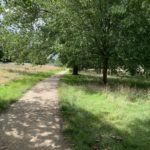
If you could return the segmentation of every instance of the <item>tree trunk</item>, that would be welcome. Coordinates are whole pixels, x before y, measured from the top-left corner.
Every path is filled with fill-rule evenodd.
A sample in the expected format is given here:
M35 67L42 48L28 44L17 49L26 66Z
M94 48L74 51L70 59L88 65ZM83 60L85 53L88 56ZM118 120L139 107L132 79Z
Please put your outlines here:
M76 65L73 66L73 70L72 74L74 75L78 75L78 66Z
M105 86L107 83L107 77L108 63L108 58L104 58L103 65L103 82Z
M135 68L137 67L131 67L133 68L129 68L129 71L132 77L133 76L136 74L136 69Z

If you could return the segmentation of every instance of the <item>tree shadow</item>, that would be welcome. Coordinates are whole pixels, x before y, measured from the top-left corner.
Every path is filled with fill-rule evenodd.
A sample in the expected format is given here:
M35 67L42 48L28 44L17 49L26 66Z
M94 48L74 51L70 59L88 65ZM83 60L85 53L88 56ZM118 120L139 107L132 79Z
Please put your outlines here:
M112 122L107 119L109 113L99 111L99 114L93 113L87 110L86 107L83 108L74 102L72 101L69 102L63 98L63 101L61 101L61 109L64 116L66 125L64 130L66 134L70 137L73 144L73 149L78 150L134 150L149 150L150 140L150 119L147 119L141 118L142 119L134 118L126 123L128 123L125 128L118 128L116 124L112 124ZM66 75L61 78L61 82L70 85L77 87L76 90L80 88L86 93L91 95L92 94L100 93L100 90L106 89L112 92L119 92L121 87L129 89L126 94L129 94L131 97L133 93L135 97L140 92L145 96L148 91L150 87L150 82L142 81L141 79L123 78L117 78L113 77L109 78L107 87L103 86L102 82L101 82L99 77L88 75L80 75L78 76ZM96 91L94 88L95 86L98 87Z
M149 147L150 143L150 119L141 121L143 120L136 119L129 123L128 127L127 127L130 132L128 132L122 129L119 129L106 120L106 116L107 118L108 113L104 113L94 114L74 104L67 102L61 102L61 110L64 117L65 122L65 126L64 130L65 134L69 137L71 137L72 146L74 150L127 150L146 150L150 149Z
M69 74L70 75L66 74L68 75L64 75L60 80L60 81L69 85L72 85L81 87L87 92L91 94L94 94L98 92L98 91L95 90L90 88L89 87L88 85L92 86L93 85L99 86L100 82L99 84L99 78L97 77L92 76L88 75L80 75L76 76L72 75Z
M130 77L117 77L109 76L108 78L108 82L107 87L111 87L110 88L115 90L115 88L119 87L117 86L122 86L127 87L141 89L149 89L150 87L150 81L148 80L143 79L145 78L138 78L134 77L136 78ZM105 87L102 82L102 79L100 75L100 77L92 75L84 75L82 74L77 76L69 75L65 75L62 79L61 77L61 81L62 81L68 84L73 85L86 85L91 84L98 85L104 87Z
M17 100L12 98L10 99L1 99L0 97L0 113L6 110L6 108L7 110L9 106L17 101Z
M50 78L44 79L44 81L39 83L38 85L33 87L32 90L28 91L17 103L11 105L11 107L3 112L0 116L0 149L19 150L21 149L26 150L49 150L47 149L54 150L69 150L69 147L62 134L62 122L59 111L57 101L57 90L56 90L59 78L61 74Z
M127 92L129 99L129 100L134 101L138 98L141 97L142 99L146 99L148 98L148 94L150 87L150 81L146 81L141 79L135 78L135 79L127 77L124 78L108 77L108 83L106 87L102 82L102 81L101 77L99 77L91 75L80 75L76 76L70 75L65 75L65 76L61 78L61 81L66 84L71 85L77 86L86 92L90 94L94 94L99 93L103 91L112 92L120 92L118 91L124 92L122 91Z
M54 103L47 103L47 105L43 104L41 97L35 97L35 101L27 101L29 102L23 101L16 103L9 108L9 110L5 110L0 116L0 149L18 150L22 149L27 150L45 150L49 149L54 150L67 150L67 149L64 142L63 135L61 134L62 122L59 117L59 113Z

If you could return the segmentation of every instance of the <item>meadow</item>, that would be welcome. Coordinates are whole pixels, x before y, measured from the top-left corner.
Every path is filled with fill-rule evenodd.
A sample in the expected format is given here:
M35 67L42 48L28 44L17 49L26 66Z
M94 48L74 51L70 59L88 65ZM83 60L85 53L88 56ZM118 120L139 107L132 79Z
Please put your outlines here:
M150 150L150 80L146 79L142 77L125 77L109 76L108 83L106 87L102 84L101 79L98 75L85 73L78 76L73 76L67 73L61 80L59 88L59 94L61 111L63 115L64 119L64 132L69 140L72 144L73 150Z
M10 104L17 101L23 94L39 81L43 79L52 75L61 70L60 68L52 66L47 65L43 65L35 66L31 65L31 64L17 65L13 63L8 63L10 64L0 64L0 111L1 111L9 107Z

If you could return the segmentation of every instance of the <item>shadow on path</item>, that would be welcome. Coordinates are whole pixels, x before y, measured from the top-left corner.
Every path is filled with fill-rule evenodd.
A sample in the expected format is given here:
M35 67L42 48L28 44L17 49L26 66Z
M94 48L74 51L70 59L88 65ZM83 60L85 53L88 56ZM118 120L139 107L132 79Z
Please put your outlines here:
M39 83L24 95L19 102L13 104L10 109L4 112L0 116L0 150L56 150L67 150L69 149L63 137L62 132L62 121L59 112L58 104L57 87L58 82L59 78L64 74L60 73Z

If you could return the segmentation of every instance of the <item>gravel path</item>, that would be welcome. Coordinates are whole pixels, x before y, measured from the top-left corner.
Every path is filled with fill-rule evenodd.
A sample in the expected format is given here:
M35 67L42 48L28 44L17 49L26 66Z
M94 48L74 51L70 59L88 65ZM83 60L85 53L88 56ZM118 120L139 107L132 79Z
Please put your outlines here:
M7 111L3 112L0 116L0 150L69 150L65 143L65 141L62 135L62 121L59 112L58 104L57 87L59 79L65 72L60 73L55 75L40 82L24 95L21 100L11 106Z

